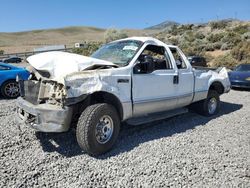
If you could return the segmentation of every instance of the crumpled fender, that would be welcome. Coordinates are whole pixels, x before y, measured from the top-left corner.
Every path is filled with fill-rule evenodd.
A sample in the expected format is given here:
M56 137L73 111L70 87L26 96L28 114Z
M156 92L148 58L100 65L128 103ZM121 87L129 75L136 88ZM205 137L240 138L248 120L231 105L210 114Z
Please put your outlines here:
M218 68L221 70L213 71L209 71L210 75L211 73L211 78L209 80L209 84L208 82L209 87L208 88L215 82L220 82L224 87L224 92L228 92L230 89L231 85L228 75L228 73L225 67L221 68Z
M65 84L65 86L67 89L67 98L72 98L79 97L84 94L91 94L98 91L104 91L113 94L119 98L120 94L120 91L117 85L116 79L115 79L111 76L112 74L112 69L109 69L105 70L96 70L80 72L77 72L66 76L64 80Z

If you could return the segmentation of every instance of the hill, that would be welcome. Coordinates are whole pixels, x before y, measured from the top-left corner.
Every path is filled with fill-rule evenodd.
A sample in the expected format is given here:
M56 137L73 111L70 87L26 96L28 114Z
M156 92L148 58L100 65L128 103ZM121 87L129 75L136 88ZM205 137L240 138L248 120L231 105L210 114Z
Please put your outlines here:
M135 30L131 29L121 30L128 36L151 36L157 38L166 43L177 45L183 50L186 55L200 55L205 56L212 66L219 66L221 65L230 67L240 63L250 63L250 22L231 19L223 19L225 20L211 21L207 23L191 24L179 24L176 22L166 21L154 26L141 30ZM35 47L47 45L65 44L68 47L73 47L75 42L87 42L89 47L88 49L74 49L74 52L86 55L90 54L100 46L104 42L104 36L106 29L91 27L68 27L56 29L40 30L12 33L0 33L0 51L3 50L7 53L11 53L28 51L32 51Z
M149 30L158 30L165 29L169 29L173 26L175 25L176 26L181 25L179 23L172 21L165 21L161 23L144 29Z
M104 34L106 29L97 28L93 27L67 27L65 28L52 29L44 30L36 30L23 32L7 33L0 33L0 50L4 50L5 53L14 53L28 51L32 51L35 47L47 45L65 44L69 47L71 47L77 42L89 41L89 42L93 41L104 42ZM132 36L136 35L140 36L142 35L146 35L146 31L140 30L126 29L125 31L128 36Z
M165 43L177 45L184 51L186 55L199 55L206 56L211 66L224 66L231 67L241 63L250 63L250 21L243 21L232 19L223 19L225 20L212 21L208 23L196 24L185 24L175 25L170 28L172 29L162 29L157 33L153 36L155 37L165 42Z

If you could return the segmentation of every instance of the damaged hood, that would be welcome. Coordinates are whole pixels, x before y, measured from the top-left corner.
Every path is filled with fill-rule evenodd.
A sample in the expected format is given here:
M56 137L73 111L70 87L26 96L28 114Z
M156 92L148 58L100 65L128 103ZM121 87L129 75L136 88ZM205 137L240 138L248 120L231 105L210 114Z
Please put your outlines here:
M104 65L111 66L117 66L111 62L84 56L76 54L71 53L54 51L55 52L48 52L42 53L28 57L27 60L32 67L39 71L46 71L50 73L50 79L63 83L63 78L67 75L74 72L78 72L89 68L95 66L100 66Z

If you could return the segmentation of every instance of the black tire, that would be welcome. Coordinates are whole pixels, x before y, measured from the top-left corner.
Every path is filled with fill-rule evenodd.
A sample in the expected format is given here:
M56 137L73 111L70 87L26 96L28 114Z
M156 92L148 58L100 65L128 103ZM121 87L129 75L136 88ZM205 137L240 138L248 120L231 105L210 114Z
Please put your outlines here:
M83 111L78 121L77 126L76 133L77 141L79 145L84 151L93 156L97 156L101 154L105 153L110 150L115 143L117 139L120 129L120 121L119 116L115 108L111 105L104 103L100 103L102 104L97 104L89 106ZM113 126L113 130L111 136L109 136L109 140L105 142L100 142L103 141L100 137L96 135L100 132L104 133L100 129L98 130L99 125L100 126L105 126L106 122L103 122L106 120L101 121L99 120L103 117L107 117L112 119ZM105 127L104 128L102 127L103 131ZM103 136L104 137L107 135Z
M220 100L218 92L214 90L209 90L208 93L207 98L204 100L198 102L192 105L191 106L191 110L192 110L199 114L209 117L215 115L219 112L220 106ZM215 108L214 106L213 110L209 110L209 106L211 105L211 101L215 101Z
M2 93L3 97L8 98L17 98L20 94L19 90L19 86L17 82L14 80L10 80L5 82L4 82L1 87L1 95ZM11 91L10 88L10 87L13 87Z

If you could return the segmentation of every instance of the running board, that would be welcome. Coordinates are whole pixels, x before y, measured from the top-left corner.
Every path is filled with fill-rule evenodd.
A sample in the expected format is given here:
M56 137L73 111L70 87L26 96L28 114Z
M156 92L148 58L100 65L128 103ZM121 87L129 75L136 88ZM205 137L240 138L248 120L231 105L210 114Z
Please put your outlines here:
M152 122L155 121L166 119L171 117L183 114L188 112L188 109L186 108L178 108L180 109L176 109L168 111L157 113L151 114L145 115L147 116L142 116L129 119L126 122L131 125L139 125Z

